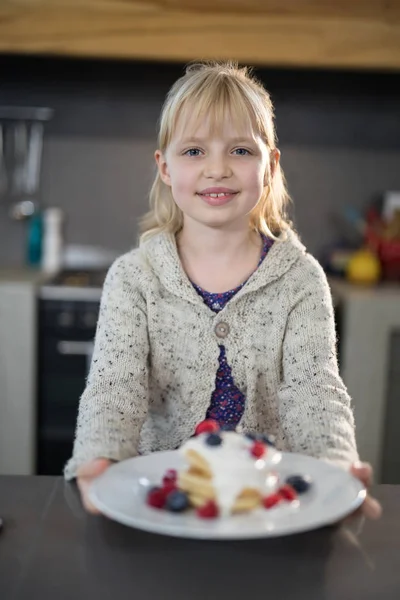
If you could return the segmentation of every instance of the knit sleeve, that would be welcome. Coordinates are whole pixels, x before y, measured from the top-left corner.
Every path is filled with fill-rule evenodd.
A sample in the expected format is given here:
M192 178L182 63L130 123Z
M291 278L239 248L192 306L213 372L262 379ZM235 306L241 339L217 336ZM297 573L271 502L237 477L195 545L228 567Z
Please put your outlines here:
M324 272L316 260L307 255L299 268L297 289L291 289L292 302L284 337L282 363L282 379L279 391L279 409L286 445L291 451L311 455L347 467L358 458L356 447L354 419L347 390L339 374L337 361L335 328L332 299L328 283Z
M91 366L84 392L80 400L75 440L72 457L65 467L64 474L67 480L75 477L77 469L84 462L99 457L117 460L125 459L136 455L141 427L147 415L148 401L148 357L149 349L145 300L139 292L136 282L138 269L132 262L131 256L128 254L117 259L110 269L104 284Z

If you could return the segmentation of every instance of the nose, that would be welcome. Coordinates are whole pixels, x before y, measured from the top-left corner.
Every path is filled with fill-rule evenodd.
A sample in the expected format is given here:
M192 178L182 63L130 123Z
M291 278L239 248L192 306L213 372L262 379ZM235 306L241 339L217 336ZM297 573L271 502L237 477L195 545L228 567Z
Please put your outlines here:
M232 176L232 171L229 162L228 158L223 156L214 156L209 157L205 163L204 172L205 177L216 180L220 180Z

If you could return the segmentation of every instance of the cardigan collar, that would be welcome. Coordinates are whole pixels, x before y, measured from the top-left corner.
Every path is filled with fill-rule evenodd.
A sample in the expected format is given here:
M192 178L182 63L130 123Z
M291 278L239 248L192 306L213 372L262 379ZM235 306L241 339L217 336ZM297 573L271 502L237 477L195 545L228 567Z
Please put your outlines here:
M204 305L203 300L195 290L184 270L179 257L175 236L169 233L160 233L140 245L140 249L150 267L165 288L175 295L185 299L191 303ZM289 228L286 234L282 234L270 249L265 259L249 278L245 285L238 293L236 297L252 292L282 277L306 250L295 232Z

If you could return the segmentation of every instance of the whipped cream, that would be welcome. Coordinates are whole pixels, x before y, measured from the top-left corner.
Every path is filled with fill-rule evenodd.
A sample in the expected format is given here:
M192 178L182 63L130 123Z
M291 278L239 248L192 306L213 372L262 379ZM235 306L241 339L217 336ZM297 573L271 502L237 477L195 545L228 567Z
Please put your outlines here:
M188 450L193 450L206 461L212 474L212 481L215 491L219 508L223 515L230 514L237 498L244 488L253 488L259 490L264 497L278 489L278 478L273 469L281 461L281 453L271 446L266 445L266 451L262 458L255 458L251 453L251 449L254 443L252 440L239 433L228 431L223 431L218 433L222 439L222 443L218 446L211 446L206 443L208 433L203 433L189 440L181 446L180 451L184 456Z

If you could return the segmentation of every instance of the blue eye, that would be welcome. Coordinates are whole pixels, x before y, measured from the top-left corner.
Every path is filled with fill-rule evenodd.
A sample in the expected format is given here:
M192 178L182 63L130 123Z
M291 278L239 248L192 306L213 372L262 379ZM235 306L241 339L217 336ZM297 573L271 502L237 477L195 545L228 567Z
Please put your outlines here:
M249 151L247 149L243 148L238 148L233 151L235 152L240 152L239 156L241 156L249 154Z
M196 148L192 148L188 150L184 153L184 154L188 156L198 156L200 151L200 150Z

